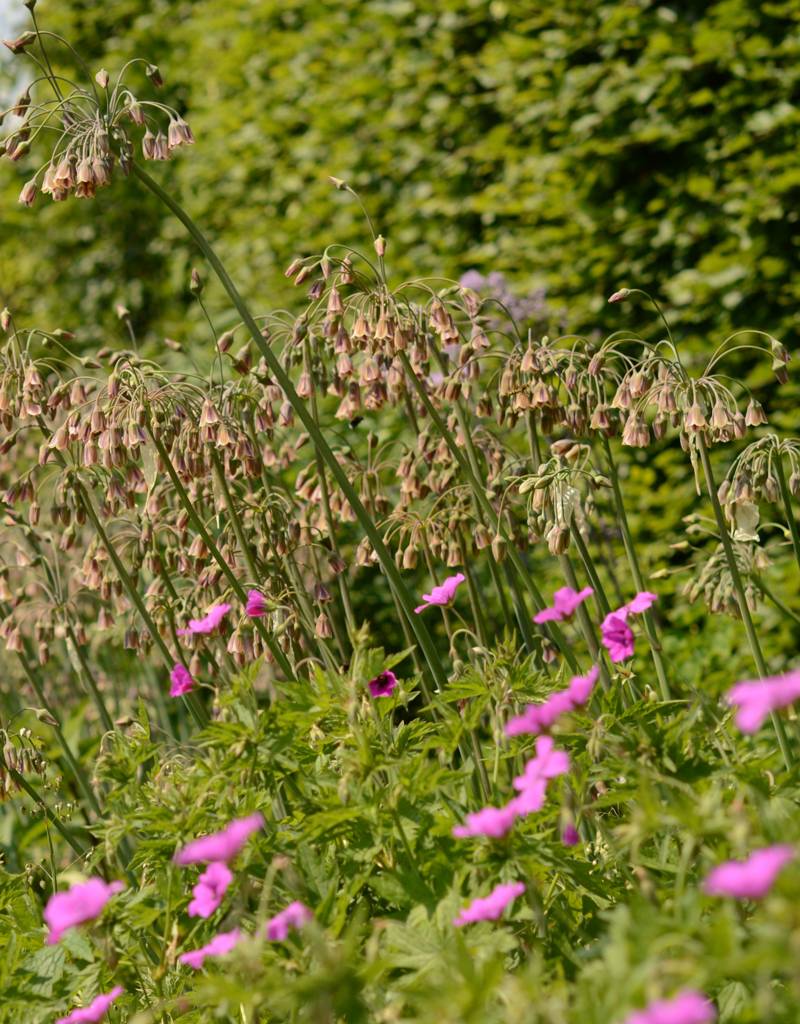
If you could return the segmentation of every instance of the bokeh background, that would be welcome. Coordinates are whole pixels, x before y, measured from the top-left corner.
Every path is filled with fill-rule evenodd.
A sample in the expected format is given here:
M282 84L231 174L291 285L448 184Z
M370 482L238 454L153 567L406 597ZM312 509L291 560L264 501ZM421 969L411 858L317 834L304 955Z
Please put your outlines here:
M156 171L206 228L248 298L260 309L300 304L281 271L294 255L317 251L332 241L367 244L358 205L330 187L328 175L343 177L358 190L386 237L397 275L504 273L521 295L541 295L571 331L611 330L621 325L617 309L605 307L605 297L621 284L642 286L663 297L679 332L705 347L734 327L759 326L793 344L797 322L800 75L800 3L796 0L704 2L468 0L38 0L40 21L70 38L93 71L104 65L112 73L134 55L161 65L167 98L186 114L199 143ZM84 347L121 336L114 308L119 301L132 309L138 334L155 342L167 335L204 349L209 343L186 287L194 256L180 229L134 182L118 178L92 202L55 204L40 198L34 212L16 207L16 195L31 169L7 164L0 181L0 298L28 322L73 329ZM2 0L2 21L7 35L28 16L20 0ZM18 89L20 62L7 53L1 63L6 91ZM642 306L627 327L650 322ZM151 86L134 76L131 83L144 94Z

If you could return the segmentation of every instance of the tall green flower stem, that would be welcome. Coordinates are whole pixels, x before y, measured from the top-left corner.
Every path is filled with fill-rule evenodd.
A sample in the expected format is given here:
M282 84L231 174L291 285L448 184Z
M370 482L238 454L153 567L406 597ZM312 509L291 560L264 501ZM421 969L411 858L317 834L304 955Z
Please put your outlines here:
M580 628L588 649L594 661L599 667L600 678L603 688L607 690L611 684L606 662L598 644L596 635L585 606L582 602L578 607L576 612ZM559 563L569 586L576 591L580 588L571 559L566 555L560 555Z
M785 474L780 447L775 452L774 462L787 522L790 532L792 545L797 563L800 568L800 534L795 516L793 511L791 493L789 489Z
M459 550L466 578L471 606L477 634L480 642L483 646L487 646L488 636L488 631L479 594L469 562L467 550L463 532L458 530L458 540Z
M531 595L535 607L538 611L545 607L545 601L522 558L509 536L509 532L496 512L486 494L485 489L473 472L470 464L464 456L451 432L431 401L423 383L415 373L405 351L400 351L398 355L406 372L426 410L442 436L470 486L481 510L486 516L493 529L506 541L509 558ZM573 670L577 670L578 666L576 659L560 630L551 623L546 631Z
M88 804L96 814L100 815L101 809L84 770L70 748L65 736L58 716L46 696L43 688L29 661L29 652L17 652L17 656L24 673L28 679L41 705L50 716L52 720L50 726L55 733L66 761L76 781Z
M82 647L78 642L73 629L71 625L67 625L67 640L70 653L73 653L79 664L80 668L79 674L83 676L84 683L90 692L99 712L104 729L108 732L114 731L115 727L102 695L86 658Z
M262 335L257 324L222 263L201 231L176 200L137 164L133 163L132 173L171 210L184 226L200 249L223 286L275 379L287 398L352 509L378 558L384 573L388 578L405 610L436 686L441 689L446 683L446 675L434 643L424 623L413 617L413 599L380 533L305 404L299 396L283 366Z
M147 430L158 452L160 459L191 522L242 604L246 604L247 596L240 582L222 555L217 545L191 500L178 475L163 443L152 425L148 424ZM292 678L293 672L283 652L260 620L256 618L256 626L280 668L288 679ZM232 523L238 523L236 510L231 511ZM224 494L231 498L226 487Z
M611 610L606 592L589 549L573 516L569 525L572 538L591 584L594 590L594 596L601 614L604 618Z
M768 671L750 612L741 576L721 505L719 499L708 449L702 432L697 433L696 438L709 496L711 502L741 617L744 625L754 662L760 677L767 678ZM790 770L794 764L794 758L791 752L782 720L775 712L771 712L770 717L786 767Z
M7 769L16 784L25 791L28 796L37 804L48 820L56 829L80 858L89 852L87 848L82 847L51 810L40 795L16 769Z
M607 437L603 434L603 442L612 488L615 510L622 534L624 546L636 589L639 592L646 590L627 517L617 470L610 443ZM661 646L652 612L648 609L642 615L650 646L651 655L663 700L671 700L671 694L661 653Z

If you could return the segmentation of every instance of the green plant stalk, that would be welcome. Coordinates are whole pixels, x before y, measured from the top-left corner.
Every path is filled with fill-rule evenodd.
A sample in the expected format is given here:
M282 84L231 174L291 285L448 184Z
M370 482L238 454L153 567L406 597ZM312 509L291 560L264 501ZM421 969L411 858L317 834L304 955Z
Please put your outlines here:
M786 517L790 532L792 545L798 567L800 568L800 532L793 512L791 494L787 483L780 450L778 450L774 461Z
M608 438L603 434L603 442L611 481L615 507L622 535L627 558L637 592L645 591L645 587L628 521L615 462ZM648 637L652 657L662 697L665 701L672 699L666 672L661 654L661 647L652 613L648 608L642 615Z
M320 452L315 448L315 457L322 501L322 506L326 527L333 552L337 557L341 557L335 534L334 522L330 504L330 497L325 466ZM341 572L336 574L343 606L348 633L352 637L357 629L349 591L345 574ZM311 403L311 412L318 429L320 423L316 389L312 386ZM310 369L310 346L307 336L304 340L304 349L305 357Z
M506 541L509 558L532 596L534 605L538 611L545 607L545 601L501 520L492 506L478 480L474 475L468 461L464 457L457 444L456 440L431 401L422 383L414 372L407 355L403 350L398 355L422 402L459 465L462 472L470 485L479 505L495 531ZM577 670L578 666L575 657L560 630L550 623L546 631L573 670Z
M7 769L17 785L24 790L27 794L42 810L46 817L79 857L83 857L89 850L81 846L53 813L38 793L27 781L22 774L14 769Z
M347 656L347 645L341 627L338 615L332 605L330 614L328 616L331 623L335 641L341 660L342 665L346 664L349 660ZM317 579L321 580L323 576L320 560L316 547L312 545L309 549Z
M536 652L536 644L528 610L525 604L524 598L519 586L517 577L506 561L504 568L506 580L513 599L514 611L515 616L529 654ZM501 587L498 579L497 587Z
M179 498L193 525L202 538L209 551L243 605L247 604L247 596L241 584L222 555L185 489L160 438L149 423L147 429ZM286 658L261 621L255 619L256 627L266 642L277 663L289 680L293 674ZM233 522L236 518L235 510L231 514Z
M114 724L90 667L87 661L82 648L78 643L72 626L67 624L67 637L79 662L85 683L90 692L99 712L104 727L107 732L115 731Z
M594 595L601 615L605 617L611 610L607 595L588 547L573 516L570 521L570 529L572 537L591 584L594 590Z
M480 643L485 647L487 646L488 631L475 581L469 564L467 551L463 533L458 531L458 543L467 584L470 601L477 634Z
M436 648L425 624L417 618L413 618L413 599L387 548L379 531L361 502L356 492L312 416L299 396L280 361L262 336L257 324L222 263L205 237L192 219L174 199L148 174L135 162L131 172L169 208L185 227L206 258L228 295L275 379L308 432L314 446L326 463L357 518L407 614L432 676L439 688L446 684L446 676Z
M747 602L742 580L718 495L709 454L702 432L697 435L698 446L709 496L712 506L740 612L756 667L760 677L765 678L769 675ZM769 713L787 769L792 769L794 762L782 720L774 711Z
M57 725L51 727L55 732L65 758L74 776L79 787L91 808L100 816L101 812L99 804L83 769L68 744L59 719L46 697L43 689L28 661L28 655L27 650L25 655L17 651L17 656L21 666L43 708L49 713Z
M308 598L299 567L292 552L288 552L285 561L289 569L297 599L307 621L307 626L309 634L309 642L313 641L318 648L323 661L328 671L335 676L338 670L332 654L324 638L319 637L314 633L315 623L314 611Z

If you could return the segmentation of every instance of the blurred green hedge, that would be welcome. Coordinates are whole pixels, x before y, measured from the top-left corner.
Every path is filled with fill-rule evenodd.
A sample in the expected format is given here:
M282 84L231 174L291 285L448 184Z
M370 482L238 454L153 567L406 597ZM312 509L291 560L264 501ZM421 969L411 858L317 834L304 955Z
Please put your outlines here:
M319 249L333 240L364 244L359 208L326 181L329 173L345 178L361 193L390 243L395 270L405 275L460 274L470 268L505 271L523 292L543 285L570 329L615 328L620 320L603 306L614 287L637 284L665 295L683 329L707 344L729 328L756 324L791 341L800 282L795 266L798 249L800 46L800 1L723 0L719 3L573 0L563 5L527 0L190 0L40 0L36 9L43 25L64 32L96 71L140 54L162 65L166 97L185 111L199 143L157 172L207 228L246 294L262 309L294 301L281 271L295 254ZM185 286L194 254L180 231L135 183L120 180L93 202L53 205L41 198L33 212L16 208L16 194L31 169L5 164L0 207L0 297L28 320L80 329L81 344L115 331L114 303L131 307L139 330L186 338L198 320ZM6 76L19 75L19 64L7 54Z

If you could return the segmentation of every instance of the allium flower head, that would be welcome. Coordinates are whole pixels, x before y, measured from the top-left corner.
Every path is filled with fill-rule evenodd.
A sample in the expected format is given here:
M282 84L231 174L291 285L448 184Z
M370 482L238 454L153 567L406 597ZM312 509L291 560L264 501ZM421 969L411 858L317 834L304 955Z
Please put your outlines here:
M533 617L533 621L540 624L550 621L559 621L570 617L583 602L595 592L590 586L577 591L567 586L555 591L553 597L553 605L545 608L540 611Z
M727 896L742 900L750 899L754 900L763 898L770 890L783 866L795 856L793 846L782 844L764 848L753 853L745 861L728 861L711 870L703 887L708 895Z
M250 836L264 826L264 817L259 811L246 817L233 820L226 828L219 832L192 841L176 854L174 859L177 864L184 865L216 861L226 863L236 857Z
M48 901L43 914L45 922L50 930L46 941L49 945L58 942L65 931L73 927L92 920L98 916L112 896L124 888L123 882L117 881L108 884L99 878L91 878L87 882L75 885L68 890L53 894Z
M746 681L738 683L727 694L728 702L738 708L735 720L737 725L742 732L753 733L758 730L771 712L787 706L800 698L800 668L781 675L769 677L759 680Z
M251 618L256 618L263 617L267 611L267 605L266 598L257 590L252 589L247 592L246 614Z
M460 584L465 581L465 577L463 573L458 573L449 577L440 585L433 587L430 594L423 594L424 603L414 609L417 614L432 606L444 606L449 604L453 599L457 589Z
M284 941L287 937L290 929L298 929L313 919L313 914L307 906L299 901L293 901L283 910L270 919L266 925L266 937L271 941Z
M124 991L121 986L116 986L110 992L96 996L94 1000L86 1007L73 1010L67 1016L58 1018L55 1024L95 1024L101 1020L112 1004Z
M497 920L502 914L506 907L525 891L525 885L519 882L497 885L487 897L475 899L469 906L463 909L452 922L457 928L470 923L486 920Z
M398 681L394 673L389 670L385 670L367 683L368 687L373 698L389 696L393 693L398 684Z
M650 1004L643 1010L634 1012L626 1019L625 1024L712 1024L716 1019L716 1012L713 1006L702 993L692 990L687 990L668 1000L659 1000Z
M222 620L231 609L231 605L227 603L220 603L211 607L203 617L199 619L190 619L188 627L177 630L178 635L186 636L194 634L206 634L210 633L219 626Z
M193 890L193 898L188 907L188 916L207 918L211 916L221 904L224 894L232 881L233 876L227 865L221 862L212 862L200 876Z
M170 676L171 681L170 696L175 697L184 695L192 691L194 687L194 680L187 668L180 663L176 663L173 667Z
M206 958L223 956L231 951L245 935L238 928L227 932L219 933L203 947L183 953L178 957L178 961L195 969L201 969Z

